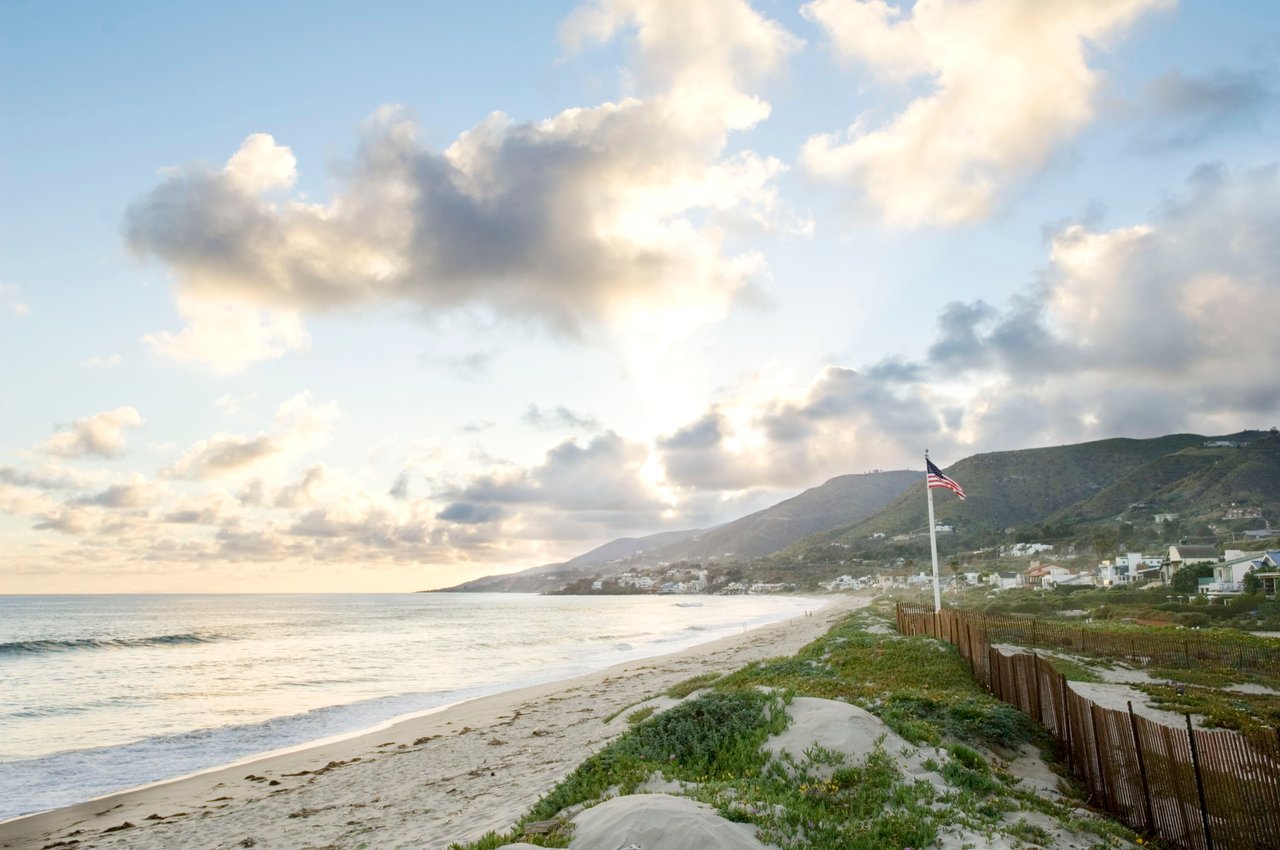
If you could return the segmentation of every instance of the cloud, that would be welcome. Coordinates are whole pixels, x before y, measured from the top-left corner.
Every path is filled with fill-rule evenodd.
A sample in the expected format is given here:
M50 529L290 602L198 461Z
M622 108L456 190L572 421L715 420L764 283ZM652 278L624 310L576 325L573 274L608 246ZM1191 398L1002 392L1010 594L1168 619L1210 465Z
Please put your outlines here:
M404 470L398 475L389 490L388 495L392 498L398 500L404 500L409 498L410 493L409 486L410 480L408 471Z
M92 506L112 509L149 507L156 503L162 494L160 488L146 480L143 476L135 474L128 483L111 485L96 494L77 498L70 503L75 506Z
M768 104L740 89L775 71L799 42L739 0L704 3L607 2L592 4L566 23L566 38L577 46L634 31L638 60L653 92L591 107L571 108L543 121L518 122L496 111L438 152L420 143L418 125L398 106L381 107L363 126L355 160L342 168L343 184L329 204L308 203L290 192L296 169L292 153L265 133L251 135L221 170L197 165L175 169L127 210L125 240L136 254L161 260L176 274L184 331L151 335L146 340L163 356L204 362L225 373L305 345L299 314L397 300L434 312L474 307L510 319L533 321L572 337L602 326L656 315L688 324L718 319L765 271L759 254L729 249L730 236L741 227L783 229L795 226L777 203L774 181L784 164L746 151L727 154L728 134L751 127L768 116Z
M1130 146L1138 153L1155 153L1191 148L1219 135L1237 130L1262 127L1268 118L1274 119L1280 100L1280 92L1272 75L1257 70L1245 71L1218 69L1203 75L1189 75L1177 68L1147 82L1139 102L1124 106L1126 113L1139 116L1146 126L1136 134Z
M1245 170L1202 167L1193 174L1184 191L1161 206L1146 222L1108 229L1074 222L1051 234L1047 266L1037 280L999 306L980 301L950 303L939 312L936 335L921 359L892 358L860 368L828 366L807 386L748 402L721 401L655 442L668 484L683 496L812 485L838 473L916 464L925 445L944 457L1120 436L1148 437L1180 431L1217 434L1271 424L1280 414L1280 339L1266 332L1266 318L1280 309L1280 164Z
M857 189L888 223L902 226L967 224L988 218L1020 181L1042 169L1056 149L1092 120L1099 75L1088 63L1088 50L1104 48L1144 14L1173 6L1173 0L1091 0L1087 2L1022 4L991 0L917 2L909 12L880 0L815 0L802 7L802 15L824 28L840 58L866 67L878 77L898 84L925 79L927 89L881 127L861 117L843 133L812 136L803 146L800 161L813 176Z
M579 414L562 405L557 406L553 409L546 410L535 404L530 404L521 417L521 421L525 424L538 429L571 429L591 431L599 430L602 424L594 416Z
M9 465L0 466L0 484L8 484L18 487L45 490L58 490L70 488L75 485L74 477L61 473L46 474L29 472Z
M940 428L939 414L932 408L920 368L896 360L859 370L837 366L825 367L808 387L734 412L714 404L696 421L657 440L657 447L669 482L674 486L706 491L736 491L754 488L795 488L814 485L836 474L892 464L885 459L909 456L925 435L936 435Z
M497 351L477 351L449 358L447 364L450 370L458 377L464 380L474 381L487 380L490 376L490 367Z
M300 453L322 446L326 443L337 412L336 404L312 405L309 392L303 392L283 403L278 409L272 433L260 433L255 436L222 433L198 442L164 472L168 477L200 480L242 473L275 456Z
M7 303L8 308L11 314L20 318L30 314L30 306L21 296L19 288L14 285L0 283L0 301Z
M137 410L130 406L122 406L115 409L77 420L69 427L50 436L36 448L40 451L53 455L70 458L91 455L106 458L116 457L123 453L125 445L124 432L128 429L140 427L144 422Z
M116 368L123 360L123 356L118 353L107 356L93 356L81 361L81 366L87 368Z
M458 524L471 525L491 523L503 518L507 513L501 506L493 505L477 505L464 502L453 502L435 515L437 519Z
M317 463L309 467L297 483L282 488L277 495L274 503L276 507L297 509L315 506L319 502L318 495L319 489L327 478L325 464Z
M167 359L206 366L215 374L223 375L241 372L254 362L278 358L291 351L305 350L310 343L298 311L283 309L264 309L227 299L208 297L179 297L177 310L187 325L177 333L161 332L145 335L142 340L156 353Z
M1027 365L1040 378L1028 386L1054 422L1088 421L1100 433L1132 433L1136 422L1147 432L1210 428L1216 423L1239 425L1280 411L1280 378L1272 367L1280 355L1280 343L1267 334L1249 335L1250 344L1240 346L1241 317L1269 315L1280 308L1280 239L1280 166L1237 171L1205 166L1192 175L1185 192L1166 203L1148 223L1104 231L1070 224L1052 240L1052 263L1046 282L998 317L979 341L1007 381L1026 379ZM1133 399L1144 400L1140 410L1134 410Z
M621 534L646 533L665 526L672 517L672 502L650 472L651 449L645 444L626 439L612 431L602 432L584 444L568 439L548 450L539 464L526 467L509 465L489 473L475 476L438 494L447 504L434 515L441 522L473 528L492 526L505 537L563 541L595 540Z

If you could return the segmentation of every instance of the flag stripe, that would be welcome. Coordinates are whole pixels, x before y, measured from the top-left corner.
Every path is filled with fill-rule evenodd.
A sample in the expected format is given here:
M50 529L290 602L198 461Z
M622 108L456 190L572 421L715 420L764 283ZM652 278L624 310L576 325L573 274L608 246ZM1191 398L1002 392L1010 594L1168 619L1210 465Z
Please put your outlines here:
M927 486L931 489L941 488L950 490L956 494L961 500L965 500L965 494L962 487L957 483L942 473L931 461L926 458L927 474Z

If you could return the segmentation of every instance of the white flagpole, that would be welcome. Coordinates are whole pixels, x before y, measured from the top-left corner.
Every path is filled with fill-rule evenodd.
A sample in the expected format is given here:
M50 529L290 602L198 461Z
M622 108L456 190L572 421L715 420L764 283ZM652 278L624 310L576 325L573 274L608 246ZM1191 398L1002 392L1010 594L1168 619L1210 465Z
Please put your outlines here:
M931 550L935 612L939 612L941 608L941 600L939 570L932 489L929 485L928 478L928 470L926 465L926 486L928 509L928 519ZM926 450L925 456L928 463L928 455Z

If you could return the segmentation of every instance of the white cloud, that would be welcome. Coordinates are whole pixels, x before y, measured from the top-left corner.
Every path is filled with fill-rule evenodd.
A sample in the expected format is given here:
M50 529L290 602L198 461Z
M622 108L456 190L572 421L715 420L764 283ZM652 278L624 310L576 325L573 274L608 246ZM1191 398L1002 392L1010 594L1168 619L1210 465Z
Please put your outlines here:
M114 368L119 365L123 360L123 356L118 353L107 356L97 355L87 358L81 362L81 366L87 368L101 368L103 369Z
M1093 96L1100 76L1088 63L1090 50L1103 48L1145 13L1173 6L1173 0L1083 0L1067 3L996 0L920 0L908 13L881 0L813 0L801 12L826 30L837 52L848 61L866 64L876 75L901 82L926 78L928 91L912 100L884 126L872 128L861 118L843 133L812 136L802 148L801 163L816 176L857 187L888 222L897 225L957 225L986 219L1019 181L1041 169L1057 148L1094 118Z
M198 167L177 169L129 209L126 238L134 252L164 261L176 274L185 331L150 335L146 340L164 356L207 363L225 373L305 344L298 313L371 302L408 301L432 312L477 307L508 318L531 319L571 336L654 312L688 325L717 319L764 274L761 255L731 249L731 236L741 228L804 228L778 207L774 183L783 163L745 151L727 155L728 135L765 119L769 105L742 88L776 71L799 42L740 0L695 3L609 2L592 5L565 24L575 44L632 32L651 92L522 124L495 112L438 153L421 144L416 123L400 107L382 107L364 126L357 158L343 169L344 185L329 204L312 204L295 197L263 197L264 188L279 193L291 184L296 168L291 152L264 134L252 135L221 171Z
M77 420L69 427L50 436L37 447L39 451L63 457L79 457L87 455L110 458L118 456L123 452L125 444L124 430L140 427L144 423L137 410L130 406L122 406L115 409Z
M145 335L143 339L156 353L171 360L205 365L216 374L230 374L242 371L254 362L278 358L290 351L305 350L310 342L297 311L276 309L268 310L229 300L215 300L189 296L178 298L178 310L187 326L177 333L161 332Z
M303 392L280 405L271 433L261 432L254 436L220 433L198 442L164 472L168 477L199 480L248 473L262 463L278 456L295 456L321 447L327 443L337 412L337 404L312 405L309 392Z
M270 134L255 133L246 138L237 152L230 157L224 169L224 174L248 193L257 194L276 188L287 188L293 185L297 177L296 160L290 148L278 145Z

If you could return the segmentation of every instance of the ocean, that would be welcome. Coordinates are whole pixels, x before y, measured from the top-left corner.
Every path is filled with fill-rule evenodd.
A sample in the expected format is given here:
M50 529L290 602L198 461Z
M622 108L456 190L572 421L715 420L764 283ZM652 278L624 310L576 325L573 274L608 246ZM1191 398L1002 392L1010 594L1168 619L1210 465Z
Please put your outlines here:
M668 653L767 623L796 617L820 604L811 598L777 596L545 596L518 594L319 594L311 595L174 595L0 596L0 819L77 803L97 796L332 737L357 733L401 717L524 686L563 679L635 659Z

